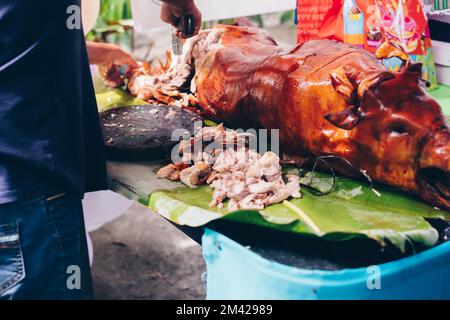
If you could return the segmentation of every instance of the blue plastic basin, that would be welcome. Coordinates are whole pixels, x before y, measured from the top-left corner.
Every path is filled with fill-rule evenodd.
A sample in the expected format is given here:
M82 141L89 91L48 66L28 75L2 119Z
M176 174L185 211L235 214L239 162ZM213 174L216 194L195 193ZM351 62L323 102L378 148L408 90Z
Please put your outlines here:
M207 267L207 299L214 299L450 299L450 241L420 253L403 259L367 268L345 269L337 271L308 270L291 267L265 259L223 235L207 228L202 240L203 244L203 253Z

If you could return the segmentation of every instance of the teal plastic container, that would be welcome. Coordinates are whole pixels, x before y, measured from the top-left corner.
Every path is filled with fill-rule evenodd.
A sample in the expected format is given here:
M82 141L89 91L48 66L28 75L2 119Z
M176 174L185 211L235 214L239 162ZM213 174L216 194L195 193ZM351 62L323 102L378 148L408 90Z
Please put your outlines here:
M400 260L366 268L346 269L335 271L309 270L295 268L265 259L223 235L207 228L202 239L203 253L207 267L207 299L232 299L236 300L245 299L272 299L276 300L309 299L422 299L450 299L450 241L415 255Z

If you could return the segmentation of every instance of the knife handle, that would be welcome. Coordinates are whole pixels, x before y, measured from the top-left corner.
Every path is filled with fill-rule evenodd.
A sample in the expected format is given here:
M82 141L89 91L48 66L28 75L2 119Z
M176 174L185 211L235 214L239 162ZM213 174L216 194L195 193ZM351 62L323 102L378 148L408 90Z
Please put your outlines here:
M185 36L189 38L190 37L194 35L195 29L195 19L193 15L188 14L182 16L178 24L178 30L184 33Z

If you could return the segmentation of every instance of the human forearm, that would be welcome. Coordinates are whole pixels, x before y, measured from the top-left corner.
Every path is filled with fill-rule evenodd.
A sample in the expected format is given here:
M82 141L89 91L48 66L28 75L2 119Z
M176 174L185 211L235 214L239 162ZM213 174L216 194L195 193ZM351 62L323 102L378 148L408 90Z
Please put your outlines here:
M117 65L127 65L131 67L138 67L137 63L132 56L123 50L119 46L112 44L91 42L87 40L87 48L89 59L90 64L101 65L105 65L109 66L114 64Z

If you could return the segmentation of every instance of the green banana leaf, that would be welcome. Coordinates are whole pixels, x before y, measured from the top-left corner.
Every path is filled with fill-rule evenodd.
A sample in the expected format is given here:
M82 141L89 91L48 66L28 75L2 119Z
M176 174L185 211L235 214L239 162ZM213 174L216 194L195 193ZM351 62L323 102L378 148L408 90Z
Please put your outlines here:
M333 191L325 195L318 195L309 187L302 187L302 198L289 200L282 203L270 206L260 211L251 211L245 210L229 212L225 209L212 208L208 206L212 198L212 189L208 186L203 186L193 189L186 187L177 188L173 190L162 190L153 192L150 196L148 206L155 211L177 224L197 227L220 218L257 225L292 233L322 237L332 240L345 240L355 237L362 236L375 240L384 245L387 240L402 251L406 249L407 244L420 244L426 246L433 246L438 241L438 232L425 220L431 218L450 221L450 213L438 210L410 196L398 191L392 191L379 186L375 191L366 183L350 179L338 178ZM331 184L332 177L325 174L315 174L315 189L320 189L320 184ZM311 180L306 176L301 182L306 183Z
M121 89L117 89L103 93L96 94L97 99L97 103L99 107L99 111L105 111L112 108L127 106L134 105L148 105L149 103L142 100L134 97L130 95L131 96L124 96Z
M113 108L126 106L137 105L147 105L148 102L137 98L120 88L114 89L109 87L105 85L103 79L98 75L93 75L93 82L96 94L97 105L99 112L102 112Z

